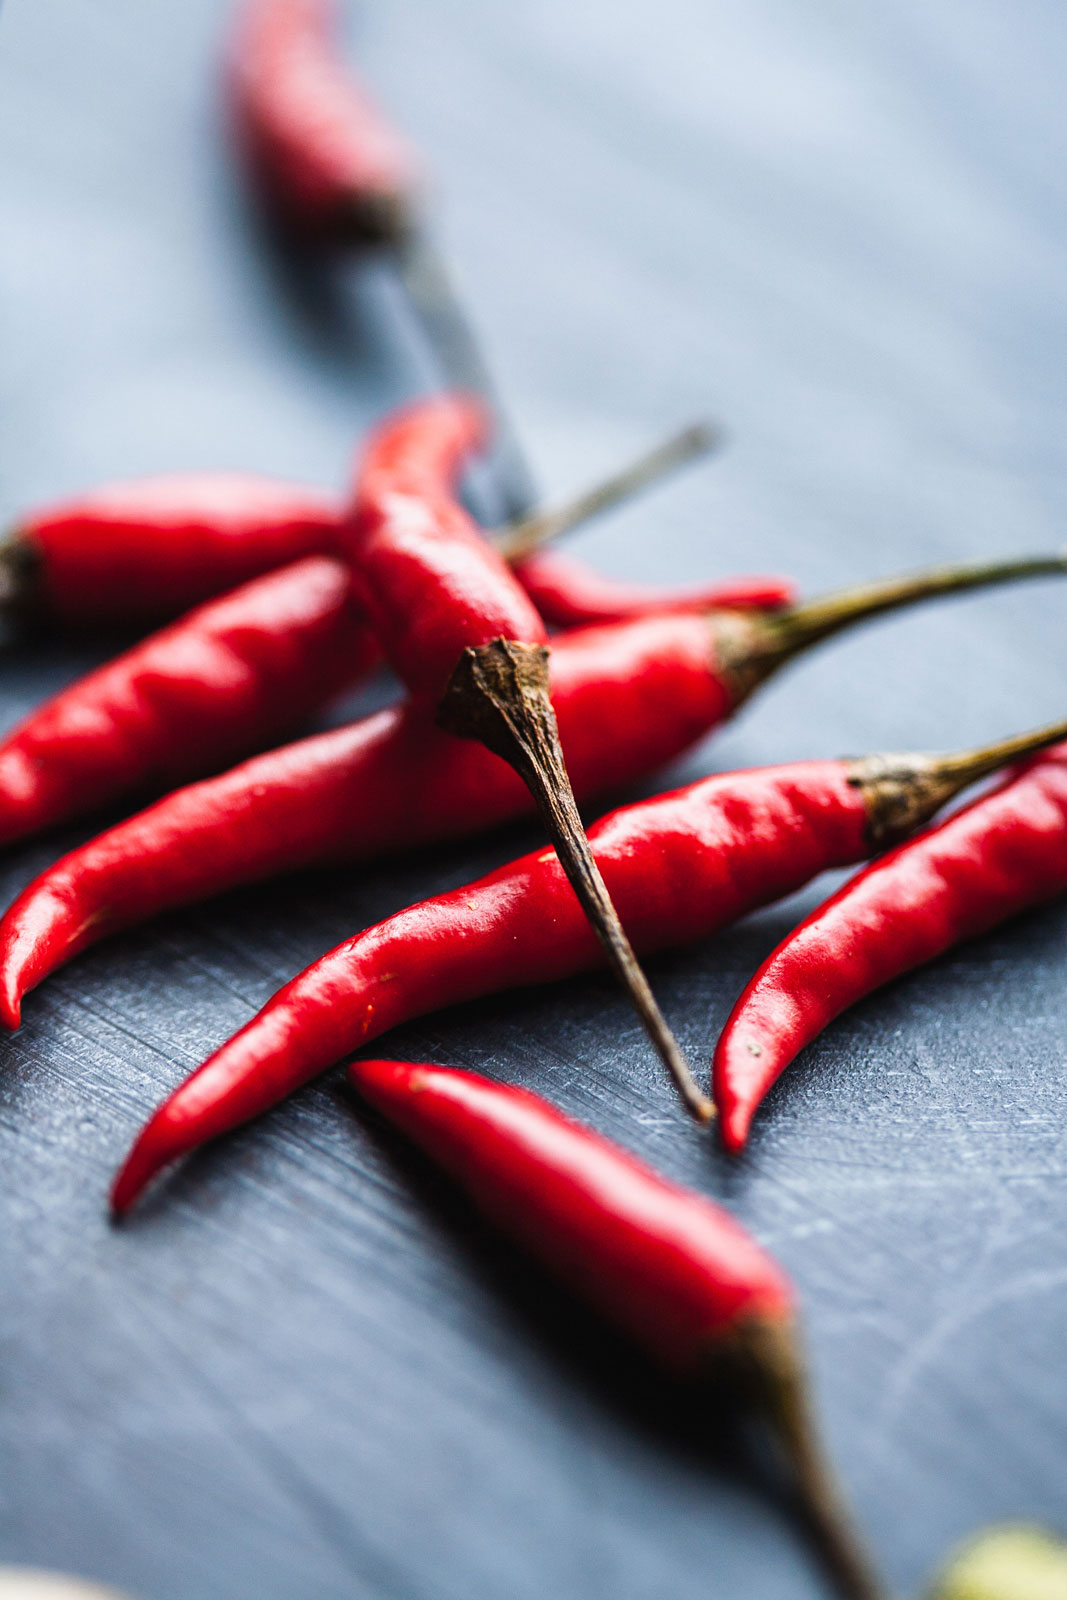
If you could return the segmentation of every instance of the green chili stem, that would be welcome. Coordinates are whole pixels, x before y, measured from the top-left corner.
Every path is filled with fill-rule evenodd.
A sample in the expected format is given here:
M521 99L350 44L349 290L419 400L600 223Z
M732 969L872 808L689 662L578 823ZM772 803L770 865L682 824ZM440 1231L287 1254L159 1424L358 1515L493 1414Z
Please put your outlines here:
M1067 553L1060 552L1050 555L947 565L830 593L779 612L767 620L767 629L776 641L780 662L860 620L869 618L918 602L983 587L1067 572Z
M962 790L1003 767L1041 749L1067 739L1067 720L971 749L942 755L919 753L879 754L851 762L848 781L862 790L868 818L868 837L873 853L888 848L913 833Z
M771 613L746 614L730 612L711 612L717 662L732 679L738 705L759 685L789 661L813 645L857 623L912 604L1004 583L1067 573L1067 553L1059 552L1049 555L940 566L844 589Z

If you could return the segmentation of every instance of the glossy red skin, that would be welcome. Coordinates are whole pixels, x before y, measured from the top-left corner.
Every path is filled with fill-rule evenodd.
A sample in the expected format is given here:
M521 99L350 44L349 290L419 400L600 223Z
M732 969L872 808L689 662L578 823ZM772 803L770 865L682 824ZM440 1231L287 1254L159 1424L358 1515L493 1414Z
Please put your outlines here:
M409 908L338 946L295 978L166 1101L140 1136L119 1183L121 1209L164 1164L266 1110L351 1051L414 1016L506 989L555 981L603 965L604 954L551 848L530 854L469 885ZM593 852L634 948L641 953L701 940L747 912L800 887L821 870L864 858L867 813L844 762L817 761L722 775L611 813L588 830Z
M717 609L778 609L795 601L797 590L793 582L772 576L745 576L684 588L663 588L615 580L558 551L549 548L522 561L514 572L549 627L568 628L620 621L657 612L686 612Z
M229 763L235 756L273 741L332 695L361 676L379 659L378 647L353 599L348 568L334 557L313 556L255 580L199 608L68 687L35 710L0 743L0 844L7 844L88 812L129 793L170 787Z
M14 536L36 558L33 603L58 620L81 624L152 622L177 616L204 601L306 555L337 551L337 506L325 495L298 485L249 474L205 473L154 477L111 484L23 519Z
M403 200L414 187L415 169L411 153L339 58L335 47L335 8L324 0L249 0L241 9L228 51L227 90L235 133L256 179L275 208L294 226L315 236L334 236L343 243L368 203Z
M447 395L422 401L390 417L371 437L360 467L355 497L346 530L345 548L358 579L362 599L388 660L411 691L436 703L440 699L465 649L481 647L500 637L534 645L546 641L546 628L531 600L442 481L456 478L464 461L485 443L487 423L484 408L471 397Z
M684 1377L700 1377L714 1343L755 1319L787 1321L793 1313L792 1289L780 1268L725 1210L710 1201L669 1182L627 1152L564 1116L535 1094L453 1069L377 1060L355 1063L348 1072L356 1091L443 1167L502 1233L525 1248L577 1294L629 1334L664 1367Z
M39 607L67 624L139 623L175 616L250 579L309 554L338 552L342 523L341 508L326 495L302 485L248 474L207 473L151 477L110 485L24 518L14 536L39 558ZM659 613L721 607L755 608L779 606L793 597L795 587L787 580L764 577L727 579L690 592L618 585L555 551L528 560L516 574L538 604L545 599L545 620L554 626L571 627Z
M526 787L510 767L481 746L440 732L418 708L409 704L259 756L220 776L179 790L68 854L27 887L0 921L0 1022L17 1027L22 996L65 961L115 930L231 888L309 865L371 859L386 852L468 835L535 810ZM564 747L579 797L589 797L632 781L670 760L730 714L733 703L712 662L710 622L704 618L673 615L560 636L551 660L553 694Z
M783 1070L833 1019L870 992L1029 907L1048 901L1067 890L1067 744L1043 755L1001 787L869 865L799 925L765 961L739 998L722 1034L714 1057L713 1086L725 1146L736 1153L745 1145L755 1110Z

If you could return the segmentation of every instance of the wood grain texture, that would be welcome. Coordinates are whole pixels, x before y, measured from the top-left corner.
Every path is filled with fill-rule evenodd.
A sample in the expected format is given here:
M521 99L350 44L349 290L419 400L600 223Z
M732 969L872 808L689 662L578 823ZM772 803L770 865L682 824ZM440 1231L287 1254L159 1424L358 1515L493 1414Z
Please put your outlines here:
M823 1592L799 1542L725 1447L485 1234L421 1166L326 1082L192 1163L125 1229L109 1229L102 1206L110 1173L138 1125L163 1094L298 967L353 929L535 844L533 828L416 858L244 892L103 945L33 995L0 1077L0 1559L75 1569L147 1600L380 1597L414 1600L691 1600L752 1594L784 1600ZM923 561L1058 546L1065 529L1065 144L1061 75L1067 15L1049 0L901 0L880 9L820 0L589 0L391 0L354 18L353 44L385 101L431 154L444 200L441 226L545 484L563 493L694 413L712 412L732 433L724 457L583 534L575 546L620 575L678 581L721 570L782 568L813 589ZM1066 906L1006 928L877 997L837 1023L774 1092L746 1160L731 1166L678 1110L624 1000L606 977L464 1008L391 1035L387 1048L525 1082L738 1211L798 1279L827 1432L862 1521L902 1593L973 1525L1014 1514L1067 1524L1065 968ZM330 309L263 257L220 143L214 70L225 6L6 2L0 17L0 514L117 474L211 466L274 470L340 486L360 427L427 376L426 363L387 272L348 277ZM669 777L796 756L971 743L1064 714L1067 594L1050 583L883 622L794 669ZM814 893L650 969L660 1000L693 1058L704 1056L744 979ZM40 643L8 654L0 687L6 721L105 651ZM5 898L86 828L11 853L0 871Z

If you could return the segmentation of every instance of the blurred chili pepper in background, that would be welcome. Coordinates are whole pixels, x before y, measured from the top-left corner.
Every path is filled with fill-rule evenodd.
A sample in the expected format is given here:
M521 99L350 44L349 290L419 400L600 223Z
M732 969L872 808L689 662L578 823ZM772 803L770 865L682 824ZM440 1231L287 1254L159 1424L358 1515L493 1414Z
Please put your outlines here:
M503 521L527 515L537 498L531 475L511 430L472 327L423 218L424 205L415 157L337 53L335 12L328 0L247 0L239 12L227 55L227 93L236 139L247 160L254 187L272 215L295 237L318 247L384 248L395 264L438 365L444 387L478 394L493 418L494 478L501 499L494 520Z

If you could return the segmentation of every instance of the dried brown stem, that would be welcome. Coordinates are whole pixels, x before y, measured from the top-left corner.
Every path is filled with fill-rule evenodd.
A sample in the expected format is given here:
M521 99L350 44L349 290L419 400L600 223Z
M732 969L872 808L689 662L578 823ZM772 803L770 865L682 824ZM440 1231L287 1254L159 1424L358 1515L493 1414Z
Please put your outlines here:
M567 775L548 686L547 648L500 638L480 648L465 650L437 712L440 725L454 734L479 740L509 763L527 783L564 870L611 963L624 984L652 1042L672 1078L687 1109L699 1122L710 1120L712 1105L698 1088L687 1061L663 1017L620 922L590 848Z
M787 1321L766 1317L752 1319L738 1328L728 1358L736 1362L739 1373L766 1418L784 1454L798 1493L800 1506L811 1537L843 1600L887 1600L887 1594L855 1529L830 1466L819 1443L807 1385L792 1326Z
M557 508L533 514L497 532L498 549L507 561L515 563L584 522L607 511L686 464L705 455L719 444L720 434L710 423L698 422L677 432L618 472Z
M1003 767L1044 748L1067 739L1067 720L969 750L944 754L910 753L874 755L850 763L849 782L862 790L868 818L867 834L872 853L887 849L913 833L962 790Z
M360 249L392 248L397 249L406 248L417 226L412 196L400 190L380 190L376 192L362 191L348 195L341 203L331 231L349 244Z
M488 406L494 421L494 478L502 499L502 519L509 522L529 516L538 500L532 474L504 409L477 336L454 287L449 269L427 233L420 226L397 248L396 257L402 281L448 387L478 394Z
M41 560L37 546L16 528L0 540L0 615L15 617L34 611L39 599Z
M1046 556L1006 559L929 568L911 574L840 590L774 613L758 614L720 612L711 614L716 657L720 670L731 679L737 705L787 662L811 646L859 622L915 603L1023 579L1067 574L1067 554L1060 552Z

